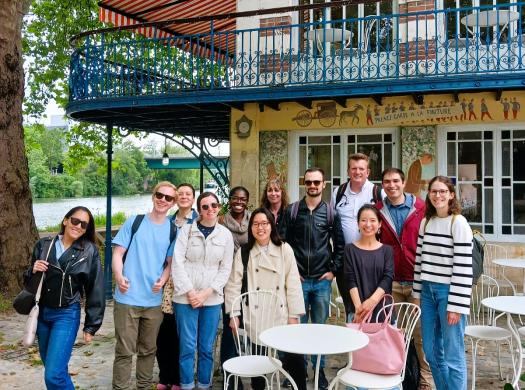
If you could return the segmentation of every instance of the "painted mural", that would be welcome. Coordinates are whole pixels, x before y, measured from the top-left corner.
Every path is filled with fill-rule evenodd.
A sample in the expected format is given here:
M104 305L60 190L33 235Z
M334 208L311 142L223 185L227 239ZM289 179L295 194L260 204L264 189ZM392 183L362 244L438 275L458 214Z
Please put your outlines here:
M424 199L426 197L428 181L436 175L436 160L435 156L436 134L435 126L425 126L423 127L405 127L401 129L402 161L402 168L406 175L406 185L405 190L418 196Z
M275 178L279 178L283 183L287 183L288 159L288 135L287 131L278 131L276 132L261 132L259 135L260 158L259 173L259 191L262 192L268 180Z
M508 91L499 96L492 92L484 92L469 94L460 94L456 96L449 94L425 95L420 105L416 103L412 96L384 96L380 104L371 98L346 99L344 103L345 107L332 100L326 101L313 101L311 110L293 102L284 102L279 105L279 110L267 108L260 115L260 130L267 131L315 129L328 128L332 129L365 128L373 128L399 126L420 126L461 123L474 124L479 123L525 121L525 116L521 109L521 104L525 104L525 91Z

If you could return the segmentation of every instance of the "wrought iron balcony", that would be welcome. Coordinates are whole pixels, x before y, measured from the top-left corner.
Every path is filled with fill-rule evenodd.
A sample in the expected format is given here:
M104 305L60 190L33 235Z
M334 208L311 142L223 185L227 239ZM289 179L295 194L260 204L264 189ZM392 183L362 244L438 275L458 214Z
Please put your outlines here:
M192 35L151 38L128 32L103 32L89 35L78 40L71 60L70 89L70 102L90 101L105 98L177 95L194 91L235 90L282 86L328 86L365 82L379 83L400 82L405 83L408 91L412 81L424 78L450 79L492 74L495 78L525 77L525 40L523 20L523 3L508 3L489 6L425 11L305 23L280 24L268 27L221 32L215 32L211 21L209 33ZM297 18L291 13L284 15L292 21Z

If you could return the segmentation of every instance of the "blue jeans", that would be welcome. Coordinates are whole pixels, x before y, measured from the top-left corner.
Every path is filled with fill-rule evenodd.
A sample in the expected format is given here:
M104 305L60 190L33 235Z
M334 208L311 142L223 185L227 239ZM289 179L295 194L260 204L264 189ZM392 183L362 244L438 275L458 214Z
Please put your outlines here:
M180 371L180 383L181 389L191 389L195 387L194 380L194 373L195 353L196 349L198 353L197 372L198 387L205 390L211 386L213 363L213 348L219 322L221 310L221 305L205 306L193 309L191 305L174 303L174 309L176 321L180 342L180 353L179 357Z
M68 365L80 323L80 303L76 303L64 308L53 308L41 306L38 320L37 333L40 355L45 368L45 382L48 390L74 390L74 386L68 372Z
M309 318L312 323L324 324L328 318L330 297L331 293L331 281L327 280L320 280L312 278L303 280L302 284L303 294L306 312L306 314L300 318L302 323L308 323ZM318 358L316 355L311 355L311 359L314 369ZM320 368L324 368L325 364L325 357L321 356Z
M466 361L464 343L464 333L466 322L466 315L461 315L459 324L453 325L448 325L447 318L447 310L449 290L450 285L446 284L423 281L421 296L421 322L424 353L429 364L437 390L467 390L467 380Z

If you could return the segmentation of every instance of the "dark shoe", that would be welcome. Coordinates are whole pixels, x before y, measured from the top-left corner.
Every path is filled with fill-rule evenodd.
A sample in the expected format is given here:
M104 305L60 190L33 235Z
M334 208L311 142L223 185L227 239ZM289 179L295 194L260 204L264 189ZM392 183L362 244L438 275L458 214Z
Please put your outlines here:
M282 387L287 388L291 388L292 386L290 382L287 378L285 378L282 383Z
M319 380L318 385L319 389L324 390L326 390L328 387L328 382L325 375L323 368L320 368L319 373Z

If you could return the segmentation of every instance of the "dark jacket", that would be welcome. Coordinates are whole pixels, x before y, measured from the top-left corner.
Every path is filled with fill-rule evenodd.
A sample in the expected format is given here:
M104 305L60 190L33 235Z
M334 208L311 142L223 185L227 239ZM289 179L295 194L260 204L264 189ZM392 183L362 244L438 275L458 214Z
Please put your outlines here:
M377 202L376 206L380 213L382 223L380 237L382 243L392 246L394 253L394 281L413 281L415 262L418 234L421 221L425 215L425 202L417 197L413 197L415 198L410 211L403 225L400 236L398 236L388 208L383 201Z
M84 332L94 334L101 327L105 308L104 281L98 249L91 243L87 242L83 243L76 241L65 251L59 259L56 258L55 242L54 240L48 258L49 266L44 279L40 301L40 305L55 308L65 307L80 301L81 297L85 296L85 309ZM24 283L29 290L36 292L41 276L41 271L33 274L32 270L35 261L45 259L46 254L44 250L50 247L52 237L39 239L34 248L30 267L24 274Z
M289 205L284 216L284 225L283 229L285 239L293 248L300 275L304 278L318 278L325 273L330 271L334 274L342 270L342 258L344 246L344 240L342 232L340 218L337 213L333 213L333 217L332 226L329 226L328 215L327 211L329 207L327 203L323 201L312 211L309 210L303 197L300 202L296 218L292 220L292 205ZM333 248L331 241L333 241Z

